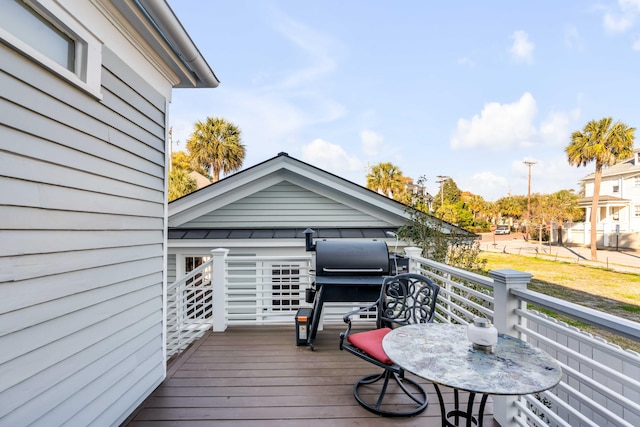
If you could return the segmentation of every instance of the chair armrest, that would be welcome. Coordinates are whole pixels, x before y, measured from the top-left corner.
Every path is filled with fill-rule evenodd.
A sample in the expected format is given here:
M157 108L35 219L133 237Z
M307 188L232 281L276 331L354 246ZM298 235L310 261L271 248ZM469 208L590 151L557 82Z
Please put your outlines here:
M350 325L351 323L351 317L357 314L365 311L369 311L372 308L376 307L378 304L379 299L377 301L367 306L348 312L343 316L343 320L346 324Z
M341 351L343 348L343 344L344 340L350 333L351 328L352 324L351 321L351 317L361 312L367 311L374 307L376 307L379 301L377 301L369 305L356 310L351 311L347 313L343 316L343 320L347 325L347 329L339 334L340 338L339 347Z

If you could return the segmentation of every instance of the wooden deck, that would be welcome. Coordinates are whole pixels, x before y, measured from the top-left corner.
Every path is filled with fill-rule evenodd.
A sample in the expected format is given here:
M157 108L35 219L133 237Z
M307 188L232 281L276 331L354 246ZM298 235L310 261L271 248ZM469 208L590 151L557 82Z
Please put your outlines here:
M156 426L276 426L280 427L317 426L441 426L439 402L433 386L424 380L416 379L424 384L430 399L429 407L419 416L408 418L385 418L372 414L357 404L352 393L353 384L360 376L376 372L377 368L337 348L340 329L331 326L318 333L315 350L295 345L295 331L293 327L233 327L222 333L208 333L170 364L166 380L144 403L126 425L133 427ZM490 398L483 424L488 427L495 425L492 418L493 408ZM453 392L445 387L445 402L453 402Z

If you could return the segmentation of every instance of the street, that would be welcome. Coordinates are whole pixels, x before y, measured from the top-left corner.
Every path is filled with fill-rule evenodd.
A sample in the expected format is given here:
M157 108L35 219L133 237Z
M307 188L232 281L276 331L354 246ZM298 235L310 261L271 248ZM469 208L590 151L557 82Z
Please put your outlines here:
M613 269L619 271L630 272L640 274L640 252L626 249L617 251L615 249L597 250L598 262L591 261L590 248L585 246L561 246L553 245L549 246L547 242L526 241L522 233L517 232L506 235L495 235L491 233L481 233L480 247L481 251L497 252L544 257L548 259L556 259L569 262L573 262Z

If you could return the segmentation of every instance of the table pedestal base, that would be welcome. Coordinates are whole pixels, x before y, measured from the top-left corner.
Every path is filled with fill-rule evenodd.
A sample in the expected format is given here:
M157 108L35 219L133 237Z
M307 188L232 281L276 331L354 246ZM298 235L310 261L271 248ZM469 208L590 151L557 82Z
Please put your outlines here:
M479 410L478 417L473 416L473 406L476 395L474 392L469 392L466 410L460 409L459 391L454 388L454 409L447 412L444 402L443 397L437 384L433 383L439 399L442 421L442 427L458 427L460 426L471 427L475 426L482 427L483 425L484 410L488 396L487 394L482 394ZM464 424L460 424L461 419Z

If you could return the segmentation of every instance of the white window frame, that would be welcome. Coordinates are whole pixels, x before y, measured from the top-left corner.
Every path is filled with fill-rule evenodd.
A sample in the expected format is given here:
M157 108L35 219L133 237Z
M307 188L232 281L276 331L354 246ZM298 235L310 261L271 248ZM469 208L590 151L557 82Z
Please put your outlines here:
M102 42L55 0L23 0L25 4L31 8L43 18L74 41L75 47L75 61L74 72L68 69L6 30L0 27L0 39L67 81L97 99L102 100L101 87L101 74Z
M269 267L271 271L271 296L272 300L270 309L274 313L291 313L296 311L301 307L304 302L304 290L300 278L300 273L302 269L301 263L294 262L292 263L271 263Z

